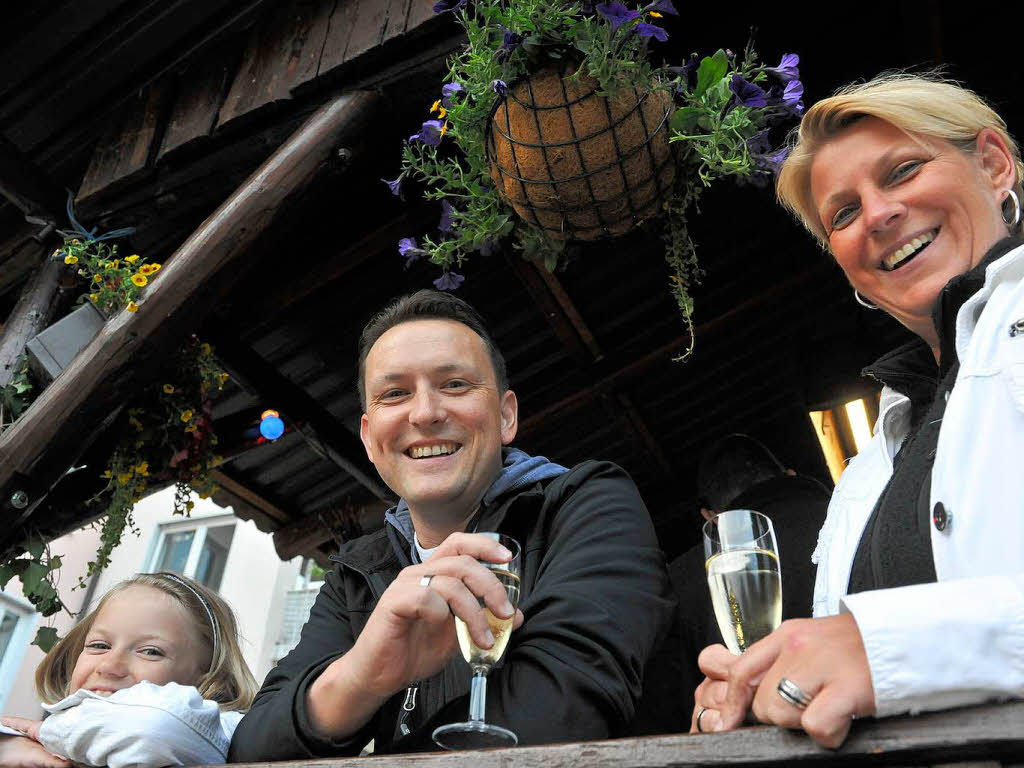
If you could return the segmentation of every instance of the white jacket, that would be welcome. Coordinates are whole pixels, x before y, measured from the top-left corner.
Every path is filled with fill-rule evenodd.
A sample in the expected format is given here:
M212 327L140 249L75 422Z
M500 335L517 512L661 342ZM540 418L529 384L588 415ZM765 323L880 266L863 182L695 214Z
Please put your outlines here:
M992 700L1024 697L1024 331L1011 335L1011 324L1024 319L1024 246L1017 247L987 266L984 287L965 302L956 318L955 343L961 366L945 410L932 471L930 508L941 501L952 518L942 532L933 524L930 529L937 583L846 595L850 571L864 529L879 496L891 476L894 457L909 429L910 400L885 387L873 441L851 462L837 486L813 558L818 564L813 607L815 617L847 611L854 615L863 638L871 670L878 716L940 709Z
M202 698L195 687L169 683L162 685L143 682L105 697L82 689L53 705L43 705L51 714L40 726L39 741L48 751L84 765L112 768L159 768L170 766L225 763L232 734L242 716L242 712L221 712L217 703ZM18 733L4 727L4 733Z

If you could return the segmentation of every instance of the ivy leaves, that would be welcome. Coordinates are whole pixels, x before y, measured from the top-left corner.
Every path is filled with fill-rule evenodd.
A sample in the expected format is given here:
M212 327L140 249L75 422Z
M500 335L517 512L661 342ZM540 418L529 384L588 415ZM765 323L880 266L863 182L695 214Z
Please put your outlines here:
M0 433L15 421L31 403L34 398L32 383L29 376L28 360L26 355L20 355L15 361L13 367L14 371L10 383L0 389Z
M4 588L16 576L20 579L24 596L42 616L50 616L65 608L54 585L52 574L58 571L63 563L59 555L51 556L44 540L40 536L32 535L20 547L26 555L8 561L0 566L0 589ZM34 641L45 653L56 640L56 630L49 627L42 627Z

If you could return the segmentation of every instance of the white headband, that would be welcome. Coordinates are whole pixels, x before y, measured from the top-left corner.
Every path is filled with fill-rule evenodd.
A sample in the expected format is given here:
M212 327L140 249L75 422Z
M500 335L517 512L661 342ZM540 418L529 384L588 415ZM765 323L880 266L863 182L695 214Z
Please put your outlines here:
M210 668L208 673L213 671L216 662L218 646L218 634L217 625L211 607L201 594L190 584L180 577L172 573L164 572L160 574L182 585L192 592L206 611L212 629L213 645L213 649Z

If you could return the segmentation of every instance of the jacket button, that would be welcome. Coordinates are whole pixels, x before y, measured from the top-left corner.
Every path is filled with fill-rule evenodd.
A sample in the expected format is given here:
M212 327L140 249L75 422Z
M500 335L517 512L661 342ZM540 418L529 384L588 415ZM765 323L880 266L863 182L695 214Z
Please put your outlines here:
M933 508L932 521L937 531L944 532L951 523L952 514L948 512L942 502L937 502Z

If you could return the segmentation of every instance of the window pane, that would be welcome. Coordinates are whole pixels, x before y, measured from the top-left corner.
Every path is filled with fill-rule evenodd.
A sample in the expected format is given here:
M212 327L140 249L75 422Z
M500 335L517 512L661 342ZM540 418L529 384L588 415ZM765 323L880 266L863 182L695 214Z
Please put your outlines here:
M2 661L8 647L18 621L18 616L11 612L6 612L0 622L0 661Z
M183 574L194 536L194 530L167 534L164 539L164 545L162 554L156 569L158 571L168 571Z
M210 528L207 533L196 569L195 580L214 590L218 590L221 582L231 541L233 537L234 525Z

